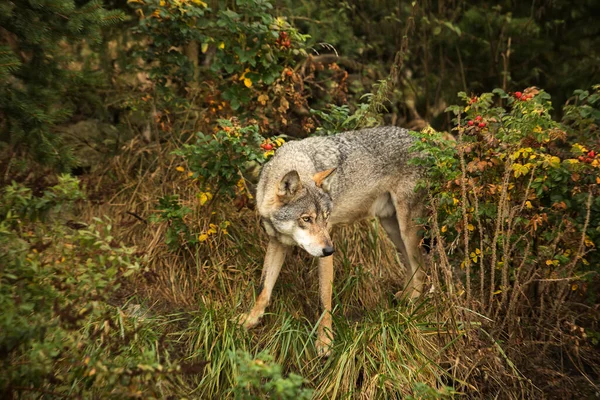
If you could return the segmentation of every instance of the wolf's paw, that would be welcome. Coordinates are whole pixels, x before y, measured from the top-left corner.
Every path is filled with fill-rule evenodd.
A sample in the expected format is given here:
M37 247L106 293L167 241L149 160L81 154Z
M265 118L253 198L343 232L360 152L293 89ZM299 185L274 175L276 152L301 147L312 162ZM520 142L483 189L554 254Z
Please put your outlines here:
M252 313L244 313L239 316L239 317L237 321L238 324L243 327L247 329L251 329L257 326L260 320L260 316L252 315Z
M331 337L327 335L319 335L316 342L316 348L318 356L327 358L331 355L332 341Z

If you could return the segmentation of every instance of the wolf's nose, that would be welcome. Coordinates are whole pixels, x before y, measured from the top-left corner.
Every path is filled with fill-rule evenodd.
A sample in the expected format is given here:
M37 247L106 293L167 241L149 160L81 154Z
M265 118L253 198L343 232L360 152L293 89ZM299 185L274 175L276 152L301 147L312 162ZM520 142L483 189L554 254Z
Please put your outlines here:
M323 255L324 257L332 255L335 251L335 250L332 246L328 246L323 249Z

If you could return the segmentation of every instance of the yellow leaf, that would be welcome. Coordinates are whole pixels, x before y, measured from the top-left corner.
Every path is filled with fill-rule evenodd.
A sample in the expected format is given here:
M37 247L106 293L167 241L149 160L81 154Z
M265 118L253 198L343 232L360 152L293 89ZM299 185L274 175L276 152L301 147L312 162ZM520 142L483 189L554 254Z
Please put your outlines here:
M282 138L278 138L276 139L275 140L275 144L276 142L278 146L282 146L285 142L286 141Z
M223 234L228 235L228 230L227 229L223 229L221 230Z
M533 207L530 201L526 201L525 204L528 209L534 208Z
M203 43L202 43L201 47L201 51L203 54L207 52L208 51L209 43L207 42Z
M503 292L502 291L500 288L499 290L497 290L494 292L492 293L495 295L497 295Z
M164 7L166 2L164 1L166 0L160 0L159 6L162 7Z
M596 180L597 184L600 184L600 177L596 177Z
M441 228L441 232L444 233L447 231L447 226L445 225Z
M586 236L585 239L585 246L588 247L595 247L594 243L590 238Z
M180 172L184 172L185 170L182 166L178 166L177 168L176 166L176 170Z
M207 3L204 2L200 0L192 0L193 3L201 6L205 8L207 7Z
M194 174L194 173L190 171L189 173L188 171L188 177L192 177Z
M250 78L244 78L244 85L249 88L252 87L253 83Z
M475 228L474 227L472 224L468 224L467 229L470 231L474 231Z
M456 205L459 203L459 200L455 198L453 198L453 204Z
M571 290L573 291L576 291L578 288L578 284L574 284L571 286Z
M546 265L551 266L549 265L553 265L553 261L551 260L546 260Z
M224 49L225 47L225 46L224 42L221 42L218 47L220 49Z
M262 94L258 96L258 100L260 104L265 105L269 99L269 98L266 94Z
M199 201L201 206L205 204L206 202L211 200L213 196L212 195L210 192L202 192L198 194Z
M198 240L201 242L203 242L207 240L209 236L208 235L203 233L204 234L199 235Z
M274 155L274 151L272 150L268 151L264 153L265 158L267 158L273 155Z

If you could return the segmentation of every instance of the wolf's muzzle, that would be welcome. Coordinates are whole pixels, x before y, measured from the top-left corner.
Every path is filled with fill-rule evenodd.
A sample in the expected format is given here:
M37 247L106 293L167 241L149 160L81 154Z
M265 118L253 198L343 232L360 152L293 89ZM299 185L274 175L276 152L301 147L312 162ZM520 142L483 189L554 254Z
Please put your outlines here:
M334 247L330 246L328 246L323 249L323 255L321 256L326 257L332 255L335 251Z

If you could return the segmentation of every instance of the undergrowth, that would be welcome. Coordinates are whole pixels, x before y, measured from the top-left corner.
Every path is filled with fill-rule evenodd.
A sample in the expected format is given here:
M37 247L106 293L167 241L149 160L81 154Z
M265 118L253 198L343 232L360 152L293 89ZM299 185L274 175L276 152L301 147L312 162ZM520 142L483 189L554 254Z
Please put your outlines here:
M262 260L267 239L255 212L236 202L243 194L245 205L251 204L251 193L234 178L226 182L235 186L228 196L207 188L210 178L197 173L174 151L181 145L177 142L142 144L133 139L104 169L78 180L64 177L37 195L17 184L4 189L0 210L2 250L1 291L3 308L0 358L5 371L0 382L3 395L24 398L56 397L231 398L430 398L467 397L530 398L549 394L585 393L577 376L592 381L596 375L595 346L594 298L596 214L586 217L590 192L596 200L597 162L591 146L583 142L582 117L572 108L565 134L575 132L587 158L579 162L576 147L558 141L546 151L530 140L525 148L522 141L536 134L557 133L555 123L544 119L545 96L520 105L521 126L512 125L514 115L502 115L488 94L457 110L458 142L448 141L428 130L419 143L433 158L435 179L430 181L432 212L427 228L433 247L427 259L430 279L424 295L415 303L394 300L392 294L402 287L404 277L396 252L374 220L334 230L336 245L333 323L336 336L329 359L318 358L315 346L316 328L320 317L316 261L297 249L287 259L263 322L250 333L237 325L238 316L249 308L258 288ZM553 196L554 185L532 197L527 189L541 172L549 179L567 179L569 191L582 186L583 203ZM550 222L556 215L572 221L573 230L562 235L560 223L539 222L533 230L534 211L544 209ZM506 210L521 213L494 224L487 202L511 202ZM500 145L502 124L524 136L509 146ZM540 376L568 384L561 389L541 381ZM507 183L490 192L494 179L508 176ZM520 238L505 233L512 223L526 226L513 229ZM543 239L554 244L555 253L548 256ZM480 114L487 124L469 129ZM552 301L552 293L564 296L559 308ZM572 245L573 259L559 258ZM494 242L498 263L491 262ZM505 156L494 158L493 148Z

